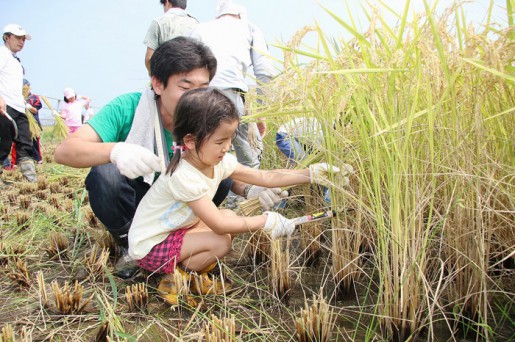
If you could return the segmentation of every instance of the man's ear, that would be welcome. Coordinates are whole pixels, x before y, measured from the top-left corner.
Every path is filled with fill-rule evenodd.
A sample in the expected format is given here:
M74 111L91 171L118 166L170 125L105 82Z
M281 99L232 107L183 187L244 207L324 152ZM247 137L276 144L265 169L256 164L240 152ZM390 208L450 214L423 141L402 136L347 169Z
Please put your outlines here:
M160 81L154 76L152 76L151 80L152 88L156 94L157 95L161 95L164 89L164 87L161 81Z
M196 139L195 138L192 134L187 134L183 139L185 145L187 149L192 150L196 149L195 148Z

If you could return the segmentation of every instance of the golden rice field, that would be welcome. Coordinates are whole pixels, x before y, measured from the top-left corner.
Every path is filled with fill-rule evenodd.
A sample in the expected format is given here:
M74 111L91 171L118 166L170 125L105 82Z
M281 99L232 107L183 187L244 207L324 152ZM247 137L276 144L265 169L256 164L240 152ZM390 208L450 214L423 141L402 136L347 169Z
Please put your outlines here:
M477 27L470 25L460 5L438 11L426 6L426 13L412 17L398 12L398 25L389 27L376 10L369 9L369 28L362 33L352 21L343 21L340 14L327 10L352 39L330 39L316 26L302 28L284 47L284 71L266 88L263 104L258 105L257 95L249 93L249 122L263 116L267 122L263 168L284 167L286 162L275 146L275 130L283 123L295 117L315 117L323 126L324 138L301 165L322 161L335 165L349 164L354 167L348 186L342 176L332 178L331 202L338 215L330 220L303 225L290 239L271 242L265 236L244 234L236 239L233 250L220 264L220 270L234 287L230 292L198 297L199 305L170 307L157 296L158 276L143 274L128 282L111 276L117 249L90 209L83 182L88 170L76 170L53 163L53 151L57 141L44 131L45 163L38 167L38 183L24 183L18 170L3 173L15 185L1 190L0 215L0 341L455 341L515 341L515 218L514 211L515 51L514 0L506 0L507 28L488 21ZM283 214L292 217L327 209L319 188L307 186L292 188ZM319 37L316 49L302 43L307 34Z

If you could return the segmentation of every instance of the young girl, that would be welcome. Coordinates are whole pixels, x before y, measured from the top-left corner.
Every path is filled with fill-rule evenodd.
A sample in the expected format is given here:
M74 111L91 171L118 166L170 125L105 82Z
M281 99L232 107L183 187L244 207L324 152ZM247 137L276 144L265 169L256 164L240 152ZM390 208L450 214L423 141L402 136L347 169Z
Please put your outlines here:
M72 88L65 88L63 92L64 96L63 98L64 102L61 108L61 117L64 119L67 126L70 134L75 132L77 130L82 126L82 114L83 108L87 110L90 108L91 99L85 96L81 96L78 98L75 92Z
M213 283L206 274L223 257L230 251L233 236L238 233L251 232L262 229L271 234L272 238L289 235L294 231L294 222L272 211L254 217L240 217L230 210L218 209L212 199L220 182L227 177L251 184L267 187L279 187L312 182L326 184L329 171L338 172L338 168L323 164L312 164L309 169L295 170L259 170L246 167L238 163L235 156L228 153L239 122L239 114L233 103L219 90L210 87L191 90L182 95L174 115L174 154L166 173L161 175L140 202L129 231L129 255L138 262L138 266L153 272L166 273L157 288L168 303L177 305L177 290L173 274L176 269L185 278L189 278L191 271L200 273L201 285L197 284L196 289L199 293L219 292L221 284Z

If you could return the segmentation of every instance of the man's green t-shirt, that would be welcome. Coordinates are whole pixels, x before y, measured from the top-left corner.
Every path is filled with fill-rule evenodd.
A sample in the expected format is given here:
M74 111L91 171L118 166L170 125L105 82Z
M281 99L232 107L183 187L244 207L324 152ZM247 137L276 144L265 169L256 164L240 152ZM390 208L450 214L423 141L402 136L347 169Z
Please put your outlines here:
M138 103L141 97L141 93L136 92L122 95L114 99L106 105L87 122L95 131L99 135L103 142L124 142L129 134L133 121ZM172 153L171 147L173 140L171 134L168 130L164 129L165 136L167 143L168 151L171 157Z

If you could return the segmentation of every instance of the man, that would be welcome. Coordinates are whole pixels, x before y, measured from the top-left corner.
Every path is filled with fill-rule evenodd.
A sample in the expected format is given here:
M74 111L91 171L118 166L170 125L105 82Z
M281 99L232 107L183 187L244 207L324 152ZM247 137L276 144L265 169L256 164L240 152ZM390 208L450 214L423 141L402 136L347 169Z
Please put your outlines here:
M274 70L271 60L267 57L268 49L262 32L254 25L245 19L245 8L230 1L222 0L218 4L216 19L199 25L190 33L191 37L198 39L210 47L218 61L218 67L215 76L210 85L224 90L227 96L231 98L236 104L241 116L244 115L244 98L248 88L246 80L248 66L252 66L258 87L258 94L262 93L259 87L270 81L274 74ZM253 147L249 140L249 131L257 126L244 123L240 123L236 137L233 142L239 162L249 167L258 168L260 164L262 145L261 138L264 134L266 129L264 121L258 122L259 134L255 134L257 140L257 148Z
M133 277L137 270L127 253L128 242L127 236L136 208L156 177L154 173L164 171L165 161L172 153L172 144L173 114L179 99L186 90L208 86L216 71L217 61L209 48L195 39L184 37L176 37L157 48L151 60L151 88L143 93L133 93L120 96L105 106L90 120L76 132L67 137L55 150L55 160L60 163L74 167L93 167L86 179L86 188L89 193L90 204L95 214L106 227L120 247L122 255L115 266L116 274L123 278ZM248 198L258 198L267 204L268 209L280 201L280 189L268 189L231 181L227 179L221 184L213 201L218 205L223 201L230 189L239 194L247 194Z
M23 79L23 91L26 102L25 106L26 110L32 114L38 125L41 130L42 126L39 117L39 111L42 107L42 103L39 96L31 93L31 84L27 79ZM34 160L39 164L42 164L42 154L41 150L40 137L35 137L32 139L33 147L32 151Z
M148 30L143 43L148 47L145 56L145 64L150 76L150 60L155 50L163 43L175 37L185 35L193 29L198 24L197 20L185 11L187 4L187 0L160 0L160 3L163 5L164 15L153 20Z
M4 27L3 34L4 46L0 47L0 163L1 165L8 156L13 140L16 144L16 151L17 159L20 170L26 179L30 182L36 182L36 172L34 163L31 157L32 153L32 142L28 120L25 111L25 100L22 93L23 85L23 68L16 54L22 50L26 40L30 40L31 36L20 26L16 24L10 24ZM0 187L7 184L1 178L2 169L0 169Z

